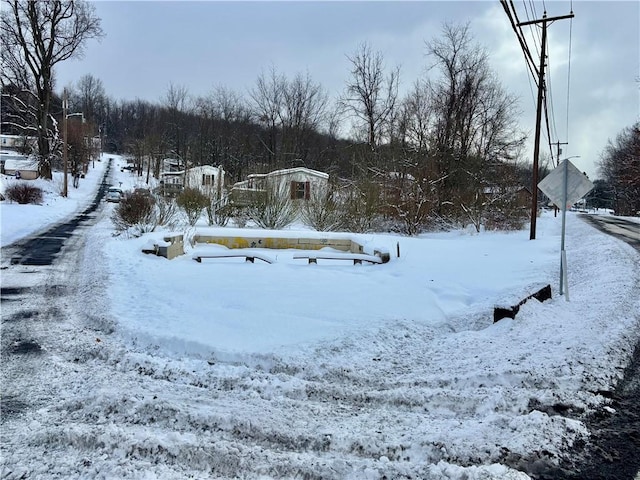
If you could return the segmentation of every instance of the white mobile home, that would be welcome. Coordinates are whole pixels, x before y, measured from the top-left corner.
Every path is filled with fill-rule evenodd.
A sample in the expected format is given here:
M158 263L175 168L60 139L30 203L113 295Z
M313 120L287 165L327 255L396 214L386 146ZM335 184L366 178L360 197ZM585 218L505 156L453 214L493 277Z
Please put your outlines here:
M253 198L269 191L281 192L289 196L290 199L297 201L309 201L317 192L325 190L328 186L329 175L325 173L303 167L297 167L295 168L278 170L265 174L254 174L248 175L247 180L235 184L232 188L232 197L233 201L240 204L247 203Z
M208 165L203 165L190 168L186 171L184 183L186 188L196 188L206 194L211 195L215 198L221 198L224 185L224 175L225 173L222 167L215 167Z

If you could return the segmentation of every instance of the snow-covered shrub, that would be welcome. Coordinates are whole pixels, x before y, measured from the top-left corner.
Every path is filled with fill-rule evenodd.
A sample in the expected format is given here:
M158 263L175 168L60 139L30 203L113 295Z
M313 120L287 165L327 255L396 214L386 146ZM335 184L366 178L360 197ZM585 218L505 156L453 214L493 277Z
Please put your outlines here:
M157 197L155 202L153 215L154 217L154 223L158 226L165 226L172 229L178 224L178 207L173 198L161 197Z
M197 222L202 214L203 210L210 205L210 199L206 195L196 188L187 188L176 197L176 203L185 213L187 217L189 225L194 226Z
M349 231L359 233L369 232L375 230L378 225L380 214L380 186L371 181L364 179L351 186L343 202L343 215L345 228Z
M281 184L268 187L260 197L256 197L249 206L247 210L250 219L254 221L259 227L269 229L280 229L289 225L295 221L297 216L297 207L290 197L290 194L285 184Z
M314 189L309 201L305 202L302 211L302 220L304 224L318 231L335 231L340 229L343 224L343 215L342 206L334 189Z
M241 228L245 227L249 219L247 209L244 207L229 203L221 207L216 207L214 204L207 208L208 222L210 226L218 226L223 227L227 226L232 219L234 218L235 226Z
M22 182L20 183L15 183L7 187L5 193L6 198L20 204L38 204L42 203L43 197L43 193L41 188Z
M407 235L413 236L422 232L426 227L433 211L436 200L432 186L429 182L425 181L422 182L414 181L398 190L387 203L387 209L391 217L394 221L395 226L394 230Z
M118 204L112 216L112 221L118 233L127 231L134 236L139 236L147 232L154 231L157 226L154 207L156 202L152 196L141 193L134 193L124 197Z

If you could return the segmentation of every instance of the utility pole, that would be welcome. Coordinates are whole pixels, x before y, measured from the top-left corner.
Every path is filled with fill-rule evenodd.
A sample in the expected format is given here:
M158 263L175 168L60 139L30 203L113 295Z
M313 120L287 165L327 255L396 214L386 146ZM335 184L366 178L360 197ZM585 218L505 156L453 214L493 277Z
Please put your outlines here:
M560 145L568 145L568 143L566 142L561 142L557 141L556 143L557 151L557 165L554 166L558 166L560 162L560 155L562 154L562 150L560 147Z
M560 155L562 154L562 150L559 145L568 145L568 143L566 142L558 142L560 141L556 142L557 152L557 165L554 166L559 166L560 162ZM554 206L554 217L556 217L557 216L558 208L555 204Z
M63 157L63 169L64 175L63 192L63 196L66 197L68 196L68 175L67 142L67 102L68 104L67 96L67 92L66 87L63 91Z
M548 18L545 11L542 19L518 23L517 26L520 27L528 25L542 23L542 32L538 89L536 119L536 126L534 144L533 173L532 188L531 222L530 227L530 240L536 239L537 202L538 204L538 179L539 157L542 106L545 88L544 81L544 71L546 55L547 26L549 22L562 19L573 18L574 14Z

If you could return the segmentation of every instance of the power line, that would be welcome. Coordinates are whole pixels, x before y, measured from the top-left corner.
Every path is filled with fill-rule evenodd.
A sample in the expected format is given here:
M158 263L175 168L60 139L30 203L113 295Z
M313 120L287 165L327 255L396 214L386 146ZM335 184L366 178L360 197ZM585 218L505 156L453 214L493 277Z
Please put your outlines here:
M544 101L545 120L546 126L546 132L548 144L549 145L550 155L553 162L553 155L551 137L552 139L551 134L549 129L550 125L548 111L548 99L546 95L545 94Z
M547 57L547 67L548 81L545 85L547 89L548 93L549 104L548 106L550 110L551 114L551 125L554 138L559 138L557 129L556 118L554 108L553 90L552 88L553 82L551 76L551 69L549 57ZM549 137L549 142L551 142L552 137Z
M525 62L535 81L537 79L538 73L537 67L525 39L521 29L517 25L519 21L515 8L513 4L513 0L511 0L509 5L506 0L501 0L500 2L507 15L521 47L525 58Z
M569 111L570 89L571 63L572 39L572 27L573 19L570 20L569 39L568 66L567 81L567 89L566 112L566 137L567 143L569 140ZM571 13L573 13L572 2L571 3Z
M525 12L527 19L526 23L529 25L529 34L532 39L536 54L538 58L540 55L540 49L539 45L541 44L540 32L536 30L535 24L529 22L533 19L537 17L534 6L531 0L529 0L529 9L527 6L526 0L523 0L523 4ZM523 27L519 26L521 32ZM529 10L531 11L531 15L529 14Z

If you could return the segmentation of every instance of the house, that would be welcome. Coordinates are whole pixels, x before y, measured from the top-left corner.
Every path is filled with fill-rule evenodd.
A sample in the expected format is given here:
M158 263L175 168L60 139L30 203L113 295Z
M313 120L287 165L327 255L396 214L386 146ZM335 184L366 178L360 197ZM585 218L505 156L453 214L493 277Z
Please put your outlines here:
M184 188L184 171L164 171L160 173L159 186L156 190L159 193L165 196L174 196L180 193Z
M224 180L224 171L222 167L215 167L208 165L203 165L190 168L186 170L175 170L163 171L160 175L160 184L159 191L167 195L174 195L180 192L185 188L196 188L207 195L219 199L223 196Z
M37 139L34 137L16 135L0 134L0 148L4 149L8 149L25 151L29 151L30 149L35 147L37 143Z
M224 175L225 173L222 167L215 167L208 165L203 165L190 168L185 172L184 183L185 187L190 188L196 188L208 195L210 195L215 198L221 198L223 192L224 182Z
M33 180L39 178L38 161L33 157L31 157L14 153L2 152L0 155L0 168L1 172L7 175L16 175L16 171L20 173L20 178L27 180Z
M231 199L235 204L246 205L253 200L270 192L278 192L295 201L309 201L316 192L325 190L328 186L329 175L325 173L303 167L297 167L289 169L283 169L264 174L254 174L248 175L247 180L234 184L231 191Z
M184 172L184 166L182 161L178 159L168 158L162 159L162 172Z
M531 205L532 197L530 190L526 187L522 186L510 186L502 187L494 186L484 187L483 192L486 198L491 201L496 201L498 200L507 201L518 207L527 207Z

